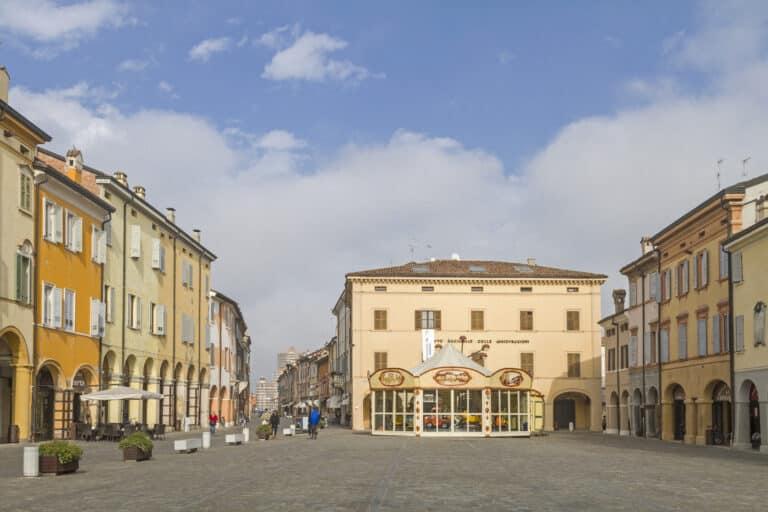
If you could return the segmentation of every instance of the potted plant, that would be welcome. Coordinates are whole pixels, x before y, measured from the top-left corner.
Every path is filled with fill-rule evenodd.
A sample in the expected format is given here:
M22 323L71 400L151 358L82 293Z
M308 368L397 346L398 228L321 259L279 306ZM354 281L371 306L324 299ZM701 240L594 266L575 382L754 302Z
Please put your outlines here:
M135 432L122 439L118 444L118 448L123 450L123 460L126 461L130 460L141 461L150 459L152 455L153 443L147 434L143 432Z
M268 424L261 424L256 429L256 433L257 437L261 440L268 440L271 434L271 426Z
M54 474L58 475L77 471L79 467L79 460L83 453L82 448L66 441L52 441L39 444L39 472L45 474Z

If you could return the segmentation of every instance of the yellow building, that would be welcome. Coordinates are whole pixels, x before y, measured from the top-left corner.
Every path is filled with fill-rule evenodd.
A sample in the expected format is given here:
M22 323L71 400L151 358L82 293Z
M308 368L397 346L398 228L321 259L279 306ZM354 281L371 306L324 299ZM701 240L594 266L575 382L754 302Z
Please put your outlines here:
M114 208L82 186L82 157L79 151L73 150L67 154L66 175L39 161L35 165L39 191L37 225L37 323L35 330L35 363L36 371L33 426L35 439L69 438L75 424L96 424L96 410L80 402L79 395L97 389L100 339L104 332L105 308L102 297L103 267L106 261L106 241L104 226Z
M758 449L768 453L768 349L766 345L766 312L768 301L768 222L765 209L768 205L763 198L759 198L758 215L762 220L731 238L726 246L731 256L733 291L733 305L735 341L734 345L735 393L736 402L735 412L734 447Z
M490 388L489 382L502 370L532 376L529 388L543 399L526 428L531 429L539 422L544 429L568 428L571 422L578 429L601 431L601 351L598 323L600 312L600 287L605 280L603 275L544 267L531 260L526 264L451 259L424 262L347 274L342 309L349 310L351 322L345 322L353 348L351 366L351 413L353 430L377 429L379 424L371 421L371 414L387 413L370 400L381 382L372 380L379 370L407 370L399 376L406 380L416 377L436 382L436 390L454 382L464 390ZM436 391L436 403L423 404L424 414L413 419L411 434L465 433L455 403L450 412L440 406L440 392ZM468 367L448 368L450 374L440 374L443 384L436 381L428 369L421 373L420 365L438 354L433 351L451 344L461 357L468 357L485 370ZM453 418L438 424L429 423L428 406ZM513 434L511 421L508 417L500 431L477 431L474 435ZM502 411L510 412L510 396L506 392ZM528 404L517 401L514 414L525 414L522 408ZM517 422L516 432L524 431L522 422ZM391 423L380 423L385 432Z
M38 145L50 140L49 136L7 104L9 77L5 68L0 66L0 209L0 318L0 443L8 442L10 438L28 439L30 435L33 370L33 336L35 287L33 275L36 244L34 234L34 220L36 213L33 165Z

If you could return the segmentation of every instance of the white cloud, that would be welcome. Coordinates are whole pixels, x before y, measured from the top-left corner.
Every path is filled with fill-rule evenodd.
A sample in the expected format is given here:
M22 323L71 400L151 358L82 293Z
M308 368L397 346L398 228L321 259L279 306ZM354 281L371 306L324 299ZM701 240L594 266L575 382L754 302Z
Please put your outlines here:
M207 62L214 54L223 52L230 48L231 44L230 38L226 37L220 37L222 38L208 39L202 41L190 49L188 56L190 60L196 60L204 62Z
M135 59L126 59L121 62L118 66L118 70L124 72L138 72L142 71L147 68L150 62L149 60Z
M74 48L84 39L91 37L100 30L107 27L118 27L136 22L130 15L130 10L126 4L117 0L88 0L64 3L51 0L3 0L0 4L0 28L22 39L18 44L37 57L52 57L63 51ZM24 42L30 40L37 44L43 44L43 47L31 48Z
M373 74L363 67L354 64L349 61L332 59L330 55L347 47L348 42L327 34L308 32L301 34L299 25L281 27L262 35L259 40L262 45L277 50L271 60L265 67L262 76L267 79L279 81L288 80L302 80L319 82L328 81L350 82L354 83L372 77L382 78L384 74Z
M169 93L175 92L174 91L174 87L169 83L163 80L158 83L158 88L163 91Z
M273 130L261 136L257 142L257 146L262 149L277 151L289 151L299 149L306 146L306 142L297 138L290 132L282 130Z

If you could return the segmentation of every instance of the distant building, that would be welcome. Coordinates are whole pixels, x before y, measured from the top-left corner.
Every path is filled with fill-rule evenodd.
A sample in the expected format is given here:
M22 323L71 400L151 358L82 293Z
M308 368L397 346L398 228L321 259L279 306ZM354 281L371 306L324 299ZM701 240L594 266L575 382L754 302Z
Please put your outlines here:
M268 379L263 376L259 378L254 391L254 399L253 408L261 410L271 410L277 408L277 398L278 392L276 379Z
M277 370L278 374L289 364L295 362L299 358L299 354L294 347L291 347L285 352L278 353L277 360Z

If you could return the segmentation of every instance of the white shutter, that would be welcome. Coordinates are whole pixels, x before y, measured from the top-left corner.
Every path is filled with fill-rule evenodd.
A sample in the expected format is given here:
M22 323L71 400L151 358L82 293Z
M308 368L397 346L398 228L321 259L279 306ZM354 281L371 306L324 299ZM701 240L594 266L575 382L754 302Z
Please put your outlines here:
M188 317L186 314L182 314L182 343L187 343L189 339L189 326Z
M683 263L682 279L683 283L683 294L688 293L689 289L689 260L685 260Z
M161 250L160 239L154 238L152 241L152 269L161 269Z
M708 251L705 251L702 255L702 260L701 283L701 287L706 287L708 283L708 271L709 273L708 264Z
M92 226L91 243L91 259L95 262L99 263L99 258L98 235L98 229L96 226Z
M62 324L62 289L54 287L53 292L53 326L56 327L61 328Z
M186 287L188 282L187 279L187 264L185 260L182 260L182 285Z
M55 227L54 225L55 233L55 242L60 243L63 241L63 211L60 205L54 205L55 217Z
M98 320L98 336L103 337L105 331L106 309L106 304L99 301L98 303L99 307Z
M99 322L98 318L99 314L99 304L97 300L91 297L90 304L90 336L97 336L99 329Z
M733 277L733 282L737 283L743 281L743 277L742 252L736 252L731 254L731 261Z
M159 303L156 307L155 317L156 329L156 334L162 335L165 334L165 306Z
M655 272L650 274L648 279L649 293L649 298L653 301L657 301L658 289L658 274Z
M133 258L140 258L141 254L141 227L138 225L131 225L131 235L130 256Z
M695 256L693 262L694 260L693 282L693 287L694 289L698 289L699 287L698 270L700 266L700 261L701 261L699 256Z
M165 248L161 244L160 249L160 269L164 274L166 270L166 252Z
M193 280L194 266L190 263L188 266L189 273L189 277L188 281L190 289L191 288L193 288Z
M135 302L136 306L135 307L135 328L140 330L142 322L142 308L141 301L140 297L136 297Z
M106 264L107 250L107 237L105 231L99 230L98 251L98 258L99 258L98 262L102 264Z
M73 242L74 242L73 246L73 250L77 252L82 252L82 218L76 217L73 224L74 232Z
M109 317L112 322L115 322L115 288L111 286L109 288Z
M744 350L744 317L741 315L735 317L735 351L740 352Z
M721 352L720 343L720 318L719 314L715 314L712 318L712 327L713 349L713 353L717 354Z

